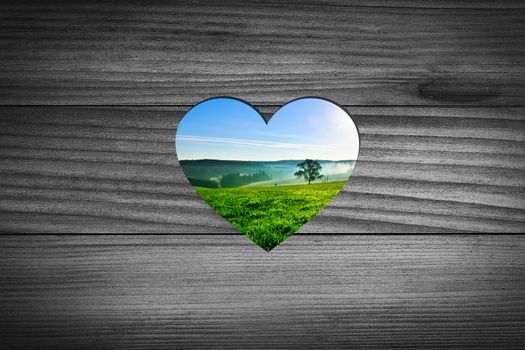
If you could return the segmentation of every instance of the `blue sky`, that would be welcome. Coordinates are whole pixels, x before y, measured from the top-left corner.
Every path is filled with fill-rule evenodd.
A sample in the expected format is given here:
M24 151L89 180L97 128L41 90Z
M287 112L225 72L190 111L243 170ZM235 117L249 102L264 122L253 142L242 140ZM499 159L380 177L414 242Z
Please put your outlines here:
M199 159L248 160L258 161L266 160L306 159L341 160L357 160L359 141L356 127L345 111L336 105L325 100L316 98L306 98L293 101L281 107L273 116L267 125L257 111L244 102L234 99L221 97L202 102L188 111L178 126L176 138L176 149L179 160Z

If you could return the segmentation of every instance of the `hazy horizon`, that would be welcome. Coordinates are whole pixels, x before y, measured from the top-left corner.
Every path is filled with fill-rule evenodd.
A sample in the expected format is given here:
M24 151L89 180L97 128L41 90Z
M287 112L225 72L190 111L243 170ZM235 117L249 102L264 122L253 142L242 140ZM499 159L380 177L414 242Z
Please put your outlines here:
M179 160L263 161L269 162L276 161L312 159L330 161L356 161L359 147L359 140L356 127L345 111L331 102L316 98L306 98L293 101L278 109L267 125L256 109L237 99L221 97L205 101L190 109L177 128L176 149Z

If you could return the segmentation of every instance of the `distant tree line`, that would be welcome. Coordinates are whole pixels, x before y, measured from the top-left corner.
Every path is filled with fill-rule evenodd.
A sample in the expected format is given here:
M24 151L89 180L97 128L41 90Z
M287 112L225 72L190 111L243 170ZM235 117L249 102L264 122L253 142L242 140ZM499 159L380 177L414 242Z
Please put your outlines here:
M195 186L209 188L220 188L218 187L227 188L238 187L249 184L254 182L271 180L271 176L264 172L263 170L253 174L241 174L240 172L223 175L219 183L213 180L193 177L187 177L192 186Z
M219 187L219 183L216 181L211 180L192 177L188 177L188 179L191 185L194 186L209 188L217 188Z
M249 184L255 182L262 181L271 180L271 177L267 173L263 171L258 172L253 174L249 174L233 173L222 176L220 183L220 186L224 188L231 187L237 187Z

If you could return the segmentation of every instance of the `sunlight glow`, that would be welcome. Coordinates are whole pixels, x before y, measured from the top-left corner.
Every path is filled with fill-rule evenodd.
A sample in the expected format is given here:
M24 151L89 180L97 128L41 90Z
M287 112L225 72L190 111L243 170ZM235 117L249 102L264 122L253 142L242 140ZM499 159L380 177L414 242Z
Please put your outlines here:
M208 100L197 105L188 111L178 127L176 141L178 160L199 159L208 159L266 161L292 159L353 160L357 159L359 144L357 128L346 112L338 106L326 100L317 98L305 98L293 101L280 108L273 116L267 126L259 113L248 104L236 99L220 97Z

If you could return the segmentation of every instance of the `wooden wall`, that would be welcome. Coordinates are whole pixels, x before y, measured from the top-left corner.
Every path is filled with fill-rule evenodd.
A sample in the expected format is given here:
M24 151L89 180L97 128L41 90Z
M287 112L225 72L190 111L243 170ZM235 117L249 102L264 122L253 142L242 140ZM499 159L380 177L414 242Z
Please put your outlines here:
M0 339L1 348L321 348L436 348L525 348L525 236L508 234L525 232L525 4L520 1L339 1L240 1L213 2L0 2L0 231L19 234L0 237ZM308 95L330 98L342 105L353 118L361 134L361 152L352 178L329 206L282 245L267 254L238 233L199 199L182 173L175 154L175 130L184 113L196 102L218 95L235 96L255 105L267 119L285 101ZM92 235L92 233L141 233L132 235ZM353 235L349 233L383 233L379 235ZM65 235L34 235L41 232Z

